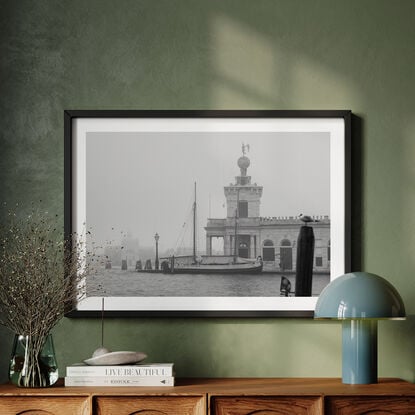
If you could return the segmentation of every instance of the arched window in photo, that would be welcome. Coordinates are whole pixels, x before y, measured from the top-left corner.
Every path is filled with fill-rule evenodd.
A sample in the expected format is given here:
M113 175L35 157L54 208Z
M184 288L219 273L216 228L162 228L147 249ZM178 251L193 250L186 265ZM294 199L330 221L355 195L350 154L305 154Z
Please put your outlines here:
M270 240L265 240L263 244L263 252L262 256L264 261L275 261L275 252L274 243Z
M280 266L281 270L292 270L293 268L292 251L292 247L291 243L288 239L284 239L281 241L280 248Z

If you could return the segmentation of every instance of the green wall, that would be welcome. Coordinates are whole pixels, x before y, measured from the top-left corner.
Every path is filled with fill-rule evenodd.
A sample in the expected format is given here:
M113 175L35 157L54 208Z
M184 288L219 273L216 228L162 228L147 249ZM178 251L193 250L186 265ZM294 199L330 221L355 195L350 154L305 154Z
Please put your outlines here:
M361 250L361 268L385 276L402 292L410 318L404 322L386 321L379 324L379 375L414 380L415 360L413 351L415 302L415 38L415 2L411 0L212 0L0 0L0 180L1 200L9 203L41 200L54 212L63 216L63 109L351 109L359 118L354 125L354 212L353 237L355 254ZM277 319L137 319L107 320L107 346L113 349L146 351L152 361L174 361L179 376L341 376L341 330L339 324L305 320ZM99 320L65 319L53 332L61 368L87 357L99 346ZM12 336L0 328L0 379L4 381Z

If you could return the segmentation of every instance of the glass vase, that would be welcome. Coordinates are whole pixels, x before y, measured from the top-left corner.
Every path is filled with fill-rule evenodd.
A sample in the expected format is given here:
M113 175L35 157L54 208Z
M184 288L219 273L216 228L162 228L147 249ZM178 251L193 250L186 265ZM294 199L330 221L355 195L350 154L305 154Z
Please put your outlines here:
M58 370L52 336L51 334L41 338L33 335L19 335L15 334L9 368L9 378L12 383L21 387L47 387L53 385L58 379Z

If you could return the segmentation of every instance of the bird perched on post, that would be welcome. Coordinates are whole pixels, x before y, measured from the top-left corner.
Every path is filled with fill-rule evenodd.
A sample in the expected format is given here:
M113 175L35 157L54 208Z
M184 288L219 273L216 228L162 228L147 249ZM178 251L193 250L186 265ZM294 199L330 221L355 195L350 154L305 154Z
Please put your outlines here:
M309 223L314 222L319 222L319 220L315 219L308 215L303 215L302 212L299 216L299 219L304 222L307 227L308 222Z

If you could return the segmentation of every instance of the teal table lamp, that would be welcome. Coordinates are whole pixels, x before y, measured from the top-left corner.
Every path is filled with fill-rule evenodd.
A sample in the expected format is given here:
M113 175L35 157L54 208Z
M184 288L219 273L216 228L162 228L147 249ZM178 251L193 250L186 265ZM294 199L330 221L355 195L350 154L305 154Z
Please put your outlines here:
M397 290L385 279L377 275L364 272L353 272L341 276L335 279L322 290L316 305L314 319L335 319L342 320L342 382L348 384L362 384L377 383L377 319L405 319L405 310L403 302Z

